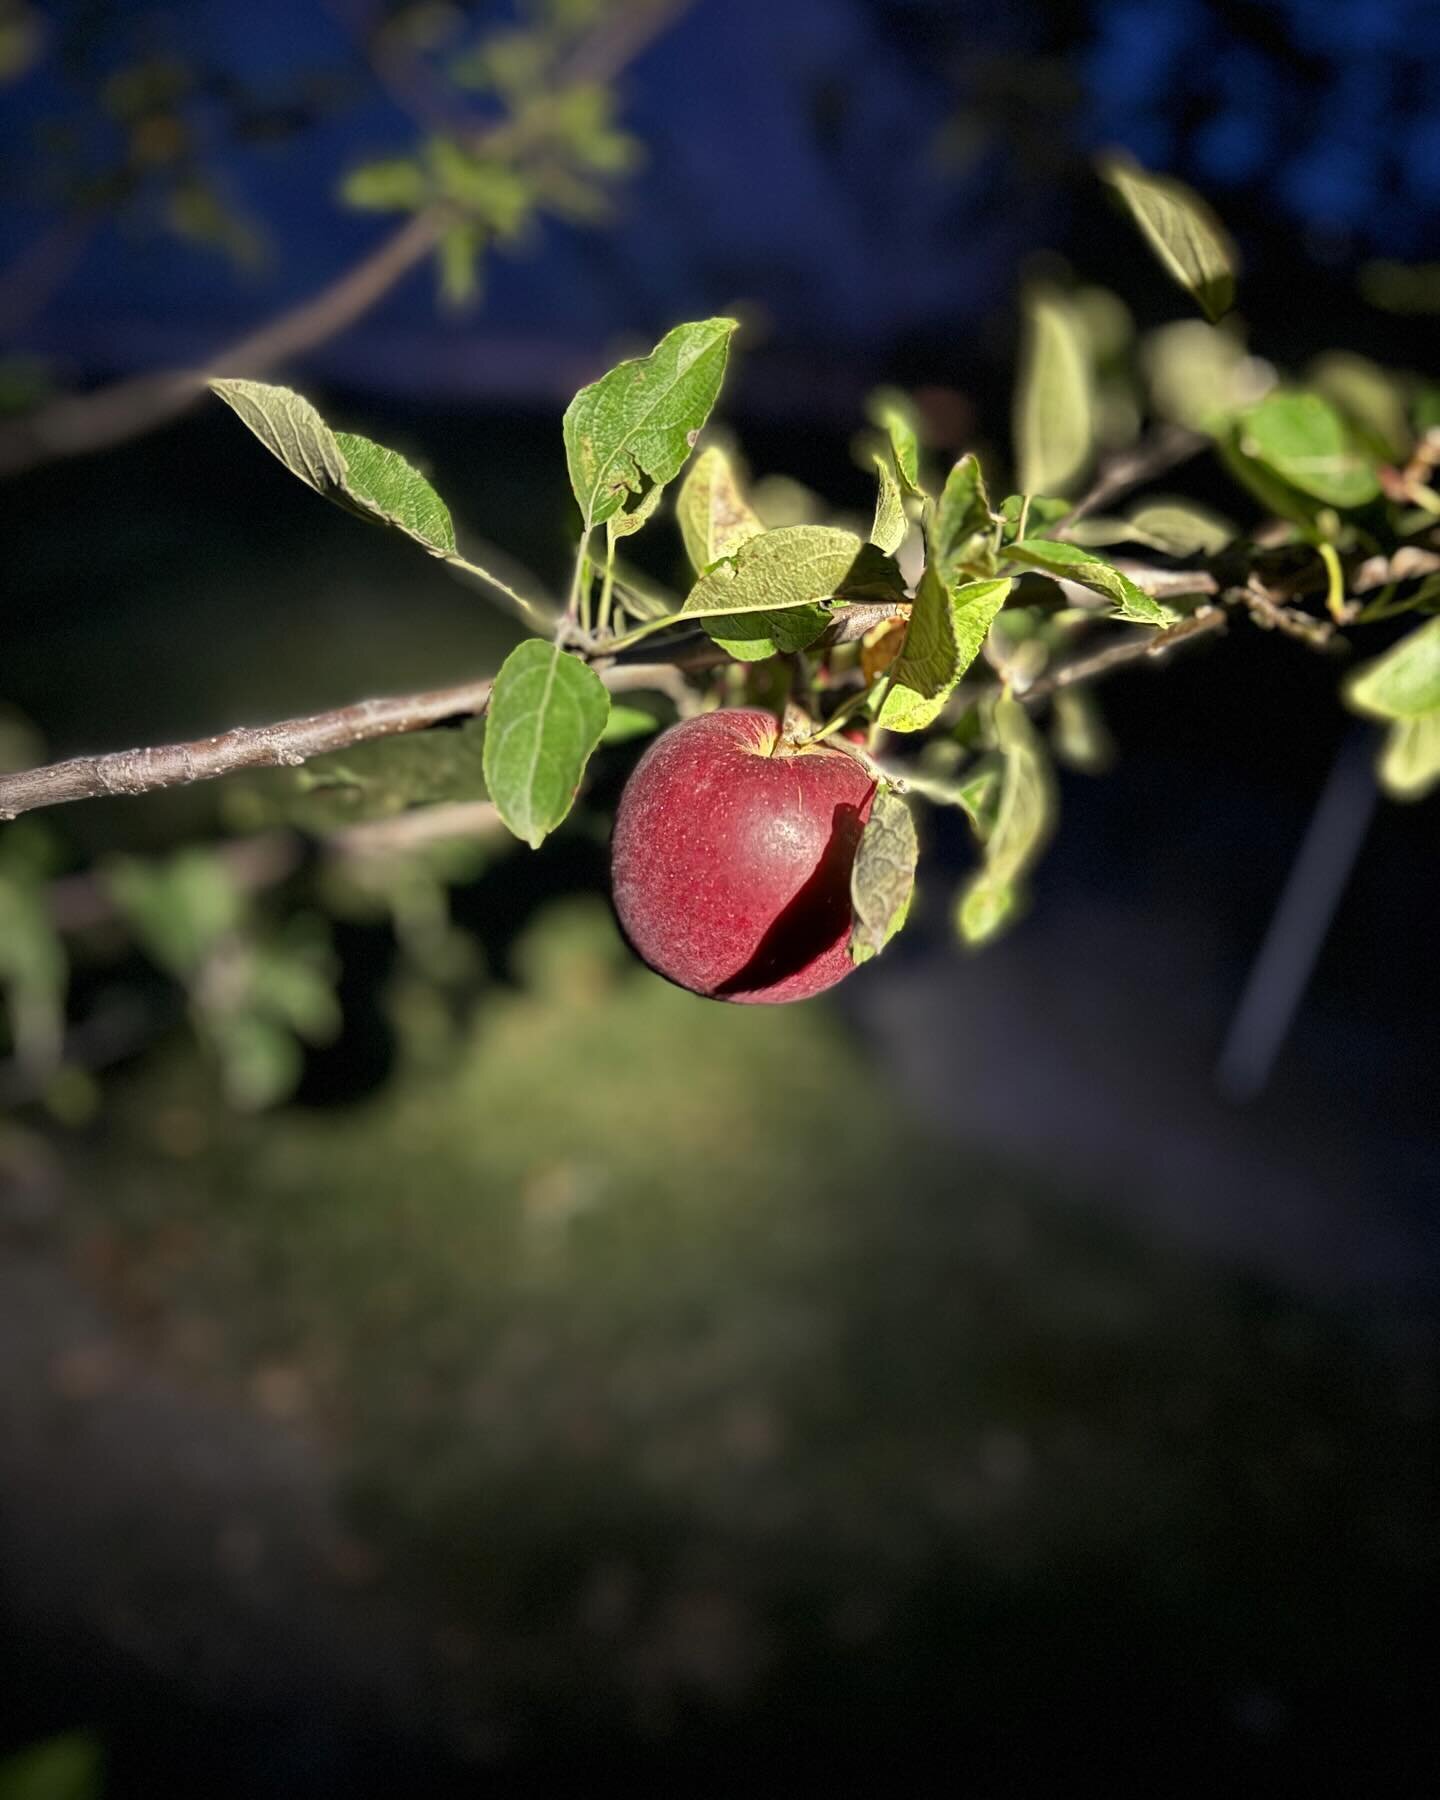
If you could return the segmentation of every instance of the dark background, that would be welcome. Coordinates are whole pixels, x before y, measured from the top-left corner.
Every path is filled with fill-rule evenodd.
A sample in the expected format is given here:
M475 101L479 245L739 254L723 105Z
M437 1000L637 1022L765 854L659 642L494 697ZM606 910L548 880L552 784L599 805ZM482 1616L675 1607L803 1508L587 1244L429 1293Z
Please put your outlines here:
M340 927L347 1028L277 1116L228 1119L183 1043L166 1038L113 1071L99 1121L67 1135L26 1114L0 1142L0 1597L0 1747L87 1727L106 1745L114 1794L376 1794L660 1781L683 1791L921 1773L1020 1794L1115 1774L1192 1792L1219 1780L1432 1793L1438 1736L1422 1651L1432 1618L1437 1230L1435 803L1380 806L1271 1080L1247 1106L1217 1092L1214 1061L1327 774L1369 746L1335 701L1339 664L1240 627L1219 644L1105 685L1116 769L1063 781L1061 825L1021 927L981 957L952 946L946 905L971 856L962 827L932 818L918 916L886 958L823 1004L754 1017L688 1000L629 967L603 914L603 811L629 764L603 764L592 809L539 856L489 865L453 902L490 971L439 1048L407 1061L382 1011L395 945L379 928ZM649 153L602 228L547 226L522 254L489 261L479 308L445 316L420 271L356 327L286 372L336 420L421 457L467 529L558 584L570 527L557 415L576 386L677 320L737 307L746 323L721 409L757 475L787 472L857 512L870 503L849 439L876 381L925 389L938 451L1005 445L1020 281L1047 254L1122 294L1144 327L1184 311L1092 174L1093 153L1118 143L1204 188L1240 243L1251 348L1286 368L1336 344L1434 374L1433 316L1379 311L1365 299L1376 259L1425 262L1440 241L1440 116L1428 94L1440 9L1424 0L990 6L870 0L697 0L623 79L624 116ZM60 753L182 736L492 669L514 633L455 583L317 503L209 409L128 447L35 471L5 488L1 692ZM350 162L408 142L405 115L367 84L342 7L311 6L55 7L52 29L82 29L101 64L147 33L279 97L336 93L292 140L226 146L218 161L235 207L263 223L266 255L249 271L167 237L140 207L95 229L13 343L66 383L194 361L353 262L384 226L333 201ZM32 136L47 120L85 118L85 84L46 63L4 92L7 262L50 224ZM223 801L205 791L73 809L57 825L70 858L166 846L213 828ZM1203 469L1172 485L1235 510L1236 499Z

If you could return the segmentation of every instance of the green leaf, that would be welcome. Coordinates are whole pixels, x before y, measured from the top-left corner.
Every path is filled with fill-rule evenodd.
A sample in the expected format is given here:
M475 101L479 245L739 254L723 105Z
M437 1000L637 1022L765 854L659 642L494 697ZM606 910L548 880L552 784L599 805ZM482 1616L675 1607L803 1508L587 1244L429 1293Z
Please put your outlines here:
M987 758L958 775L934 771L924 768L905 770L906 789L931 803L955 807L964 811L978 839L983 843L989 837L994 825L999 797L1001 769L999 762Z
M70 969L64 945L46 906L44 885L33 878L0 873L0 994L4 997L13 1054L27 1072L45 1074L59 1067L63 1055L64 1009Z
M496 677L489 702L484 750L484 772L487 789L508 829L535 848L569 813L587 762L603 732L609 712L609 695L597 675L574 657L540 639L522 642L507 658Z
M237 829L253 830L286 823L315 833L394 815L417 806L471 801L486 798L483 770L484 718L474 718L455 728L435 729L378 740L315 758L298 769L268 771L247 777L227 795L226 820Z
M1316 390L1346 416L1371 452L1397 465L1408 459L1413 443L1405 387L1399 379L1369 359L1348 352L1332 351L1318 358L1308 369L1309 380Z
M289 470L323 496L365 517L396 528L417 541L436 556L453 557L457 548L450 513L428 482L399 455L354 434L334 434L311 403L289 389L247 380L215 379L208 385Z
M676 618L697 618L710 635L740 661L759 661L778 652L803 649L824 630L829 616L822 603L840 593L865 548L853 533L824 526L792 526L751 537L696 582Z
M1421 798L1440 781L1440 708L1428 713L1398 721L1391 728L1378 765L1379 778L1386 792L1395 799L1407 801Z
M345 460L347 475L342 492L365 515L394 526L425 546L432 554L446 558L456 553L456 540L450 512L427 481L400 455L356 434L336 433L335 440Z
M1023 534L1028 535L1033 528L1037 535L1045 535L1050 527L1071 513L1072 505L1068 500L1042 495L1017 494L1008 496L1002 501L999 515L1002 522L1001 545L1009 545Z
M1055 807L1054 781L1044 746L1020 702L1004 694L995 705L994 725L1003 767L998 808L982 868L962 890L957 909L957 926L965 942L975 945L991 940L1016 915L1022 898L1021 882L1043 849L1053 827Z
M121 859L106 872L107 888L140 945L153 962L184 983L194 976L221 943L240 934L246 914L246 902L233 876L215 853L198 847L182 850L165 860Z
M879 954L904 924L910 906L918 857L918 845L913 816L904 798L882 784L875 793L870 816L861 834L852 869L851 890L854 919L850 944L851 959L858 965Z
M978 573L988 575L994 566L991 545L992 523L989 499L980 463L974 453L967 453L952 467L936 507L929 535L929 558L942 580L952 586L963 567L974 564Z
M1176 558L1216 555L1238 536L1237 529L1221 516L1190 502L1155 502L1136 508L1124 519L1085 518L1078 521L1071 532L1072 540L1090 547L1120 542L1134 542Z
M100 1800L104 1783L103 1753L97 1739L85 1731L58 1736L0 1759L0 1800Z
M607 538L611 545L620 539L638 532L654 514L665 490L658 484L649 488L635 507L628 511L613 514L606 522Z
M764 531L764 525L744 498L730 460L722 449L712 444L703 451L687 474L677 497L677 517L688 557L697 576L705 573L712 565Z
M1360 452L1345 421L1325 399L1312 392L1284 391L1272 393L1240 414L1234 428L1233 446L1240 456L1264 468L1301 493L1338 508L1362 506L1375 498L1380 490L1373 464Z
M355 168L344 177L340 192L343 203L356 209L384 211L418 210L429 197L429 185L419 163L412 158L393 158L374 161Z
M1193 297L1212 325L1233 306L1238 257L1227 233L1207 204L1187 186L1172 178L1150 174L1128 158L1113 157L1101 164L1101 174L1121 197L1154 252L1173 279Z
M978 655L991 624L1008 597L1013 583L1008 579L984 581L947 589L935 571L927 568L916 595L904 644L891 670L878 715L879 724L889 730L907 732L925 729L937 718L951 692Z
M717 398L724 374L730 337L738 325L732 318L715 318L674 328L646 357L625 361L576 395L563 417L564 438L571 482L587 531L626 508L631 496L643 496L650 484L665 485L682 467Z
M1114 617L1132 623L1159 627L1172 623L1175 615L1107 562L1092 552L1070 543L1045 539L1033 540L1025 539L1011 545L1007 553L1013 560L1059 579L1072 581L1107 596L1115 603Z
M634 706L612 704L600 742L607 746L619 745L654 734L659 728L660 720L652 714Z
M1056 289L1034 288L1025 297L1021 371L1015 397L1013 425L1019 485L1030 494L1063 494L1082 472L1091 455L1094 427L1089 341L1071 303Z
M1053 698L1053 720L1051 738L1056 757L1063 764L1082 773L1093 775L1103 773L1114 762L1114 745L1093 695L1080 685L1059 688Z
M894 388L882 388L872 393L867 404L867 414L871 422L887 435L897 477L905 494L914 497L924 497L924 489L920 480L918 422L913 403L902 391Z
M1440 709L1440 618L1434 618L1407 635L1384 654L1356 671L1346 683L1345 697L1352 710L1389 720L1413 719Z
M885 459L877 454L874 459L877 474L878 488L870 541L886 553L893 554L898 550L906 535L909 522L906 516L900 486Z

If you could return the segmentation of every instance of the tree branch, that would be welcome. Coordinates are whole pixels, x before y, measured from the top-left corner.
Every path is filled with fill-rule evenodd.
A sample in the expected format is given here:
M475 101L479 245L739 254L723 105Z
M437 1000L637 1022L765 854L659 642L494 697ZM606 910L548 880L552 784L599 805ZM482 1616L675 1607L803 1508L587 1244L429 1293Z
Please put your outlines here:
M213 375L258 375L329 340L365 314L434 249L452 217L448 208L436 206L417 212L358 263L317 294L217 353L202 370L167 371L122 379L87 394L54 400L29 416L0 426L0 479L58 459L106 448L169 422L198 401ZM673 19L689 0L636 0L632 5L617 7L577 47L556 78L556 85L613 80ZM477 134L476 143L503 139L514 127L504 120Z
M1134 662L1164 657L1180 644L1224 631L1227 617L1219 607L1205 606L1177 624L1159 632L1146 632L1064 665L1016 693L1027 703L1046 697L1061 689L1093 680Z
M445 227L446 215L440 208L417 213L354 267L310 299L217 354L205 370L170 371L127 378L86 394L52 401L32 415L0 426L0 477L11 476L48 462L104 448L152 429L180 415L202 396L211 375L260 373L329 339L366 313L433 249Z
M296 767L316 757L380 738L423 730L453 718L483 713L493 684L488 679L405 696L367 700L339 709L258 727L241 727L197 741L76 758L0 777L0 822L32 810L91 798L130 796L210 780L248 769L272 767ZM641 664L609 665L596 670L611 692L655 691L675 695L677 672L671 667Z
M1062 539L1067 537L1072 526L1082 518L1194 456L1210 441L1204 436L1176 425L1163 428L1131 449L1106 461L1092 486L1078 501L1051 535Z

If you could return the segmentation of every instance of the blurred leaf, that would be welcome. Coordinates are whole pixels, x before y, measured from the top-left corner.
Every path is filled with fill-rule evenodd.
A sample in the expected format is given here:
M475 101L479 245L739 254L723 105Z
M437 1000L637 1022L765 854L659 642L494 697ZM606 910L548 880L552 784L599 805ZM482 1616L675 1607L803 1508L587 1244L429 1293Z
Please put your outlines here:
M1344 420L1324 398L1312 392L1287 391L1272 393L1238 417L1233 445L1241 456L1259 464L1293 488L1339 509L1365 505L1379 494L1379 483L1371 462L1360 453Z
M121 859L106 871L106 886L141 947L153 962L184 983L193 977L222 942L240 932L245 916L245 900L236 882L219 857L204 848L188 848L162 860Z
M1431 712L1399 721L1392 726L1378 765L1379 778L1386 792L1393 798L1406 801L1422 798L1440 781L1440 707Z
M1069 531L1070 540L1087 547L1099 547L1122 542L1136 543L1176 558L1216 555L1239 535L1236 527L1216 513L1188 501L1156 501L1137 507L1125 518L1091 517L1079 519Z
M1227 233L1207 204L1188 187L1172 178L1150 174L1130 159L1116 156L1101 163L1102 175L1120 196L1166 270L1194 298L1212 325L1233 306L1238 257Z
M712 565L764 531L765 526L743 496L729 458L721 448L712 444L704 450L687 474L677 497L677 517L688 557L697 576L705 574Z
M892 668L878 714L878 723L886 729L905 732L921 730L934 722L952 691L979 653L992 622L1007 600L1013 583L1007 579L971 583L949 590L934 570L927 569L918 588L903 648Z
M994 565L991 549L992 522L989 499L980 462L973 452L965 454L952 466L936 507L928 547L930 559L943 582L951 586L964 565L977 563L986 575Z
M1105 772L1114 762L1114 745L1094 696L1084 687L1074 685L1058 689L1054 695L1051 740L1057 761L1082 773L1096 775Z
M822 603L840 593L864 546L853 533L829 527L801 525L764 532L745 541L696 582L677 617L699 619L708 634L741 661L759 661L778 652L803 649L825 629L829 616Z
M437 257L441 300L448 306L458 309L468 306L476 300L480 289L480 264L485 242L483 232L469 222L461 222L452 225L444 232L437 246Z
M1024 332L1013 422L1019 485L1028 494L1062 494L1082 472L1091 455L1094 431L1089 350L1085 335L1068 300L1056 289L1036 288L1029 291L1024 300Z
M904 924L911 902L918 856L918 844L912 812L903 797L881 783L874 796L870 816L862 832L852 868L851 892L854 917L849 954L857 965L880 953Z
M28 1075L43 1075L58 1069L63 1055L65 998L70 974L64 944L52 921L40 880L15 873L0 875L0 995L4 996L14 1057Z
M239 1009L226 1011L206 1020L205 1035L218 1062L227 1101L238 1110L249 1112L262 1111L289 1097L298 1083L303 1065L303 1052L294 1034L278 1021L259 1011Z
M653 734L659 729L660 721L652 714L634 706L613 704L599 742L608 746L620 745Z
M994 826L1000 790L1001 764L997 761L987 759L974 765L962 774L935 772L923 766L905 771L907 788L932 803L956 807L964 811L978 839L984 843Z
M1001 546L1012 544L1021 534L1028 536L1032 533L1043 536L1051 526L1068 516L1072 509L1072 502L1060 498L1037 494L1013 494L1002 500L999 515L1002 522Z
M428 482L399 455L355 434L334 434L313 406L292 390L248 380L216 379L208 384L285 466L319 493L363 517L397 528L439 557L454 557L456 544L450 513Z
M1276 380L1274 369L1248 354L1233 328L1215 328L1199 320L1182 320L1147 333L1142 343L1141 358L1148 382L1153 410L1162 418L1211 435L1222 433L1239 410L1258 401Z
M1390 372L1365 357L1342 351L1332 351L1313 361L1307 373L1311 385L1346 417L1372 453L1398 465L1408 459L1413 443L1404 384Z
M874 460L878 482L878 489L870 541L886 553L893 554L898 550L906 535L909 523L905 513L900 486L884 458L876 454Z
M923 498L924 490L920 480L918 423L914 407L908 396L898 389L882 388L872 393L867 404L867 414L873 424L886 434L899 483L905 494Z
M1041 853L1053 827L1055 808L1054 780L1043 745L1020 702L1006 694L995 703L994 726L1003 764L998 808L983 867L962 890L957 909L957 924L963 940L975 946L991 940L1015 917L1021 899L1021 881Z
M610 708L609 696L596 673L551 643L533 638L520 644L507 658L496 677L489 702L484 747L484 771L487 789L508 829L535 848L568 815L586 765L604 729Z
M8 0L0 9L0 86L12 84L27 74L40 58L45 47L46 31L45 21L37 9L25 0Z
M100 1800L104 1784L103 1755L99 1741L88 1732L75 1732L54 1738L0 1759L0 1800Z
M675 327L647 357L625 361L576 395L564 415L563 430L571 480L586 531L622 510L631 495L643 496L649 484L665 485L683 466L720 390L735 319L717 318Z
M250 830L281 823L321 832L368 820L389 817L416 806L483 799L486 795L483 772L484 718L474 718L455 728L435 729L378 740L319 757L294 770L278 770L245 777L233 789L226 812L236 826Z
M1115 603L1114 617L1135 624L1161 626L1173 622L1175 615L1107 562L1090 551L1067 542L1026 539L1011 545L1007 553L1013 560L1059 579L1072 581L1107 596Z
M534 206L531 187L524 177L508 164L493 156L474 155L449 136L436 136L427 143L425 154L429 166L433 194L501 238L514 237Z
M355 168L345 176L339 192L343 203L357 209L387 211L419 209L429 197L429 185L420 164L412 157L380 159Z
M1435 618L1411 632L1379 658L1364 665L1351 676L1345 686L1346 701L1353 710L1386 720L1413 719L1440 709L1440 618Z

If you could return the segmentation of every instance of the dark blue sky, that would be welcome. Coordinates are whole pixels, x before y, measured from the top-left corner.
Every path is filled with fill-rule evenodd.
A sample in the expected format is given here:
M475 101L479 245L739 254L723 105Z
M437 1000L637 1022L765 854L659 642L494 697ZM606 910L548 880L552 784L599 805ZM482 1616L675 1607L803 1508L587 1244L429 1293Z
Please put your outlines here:
M1293 255L1343 263L1371 252L1440 255L1440 112L1429 77L1440 58L1440 0L1101 0L1066 6L946 0L695 0L690 12L626 77L626 120L650 149L645 168L621 188L615 225L597 231L547 224L527 252L490 263L483 305L468 317L439 318L429 277L419 275L321 363L341 378L424 392L548 395L571 386L572 365L621 337L647 338L675 319L747 303L772 342L879 359L909 336L973 330L1008 294L1027 251L1070 241L1073 195L1090 149L1123 142L1152 165L1177 169L1293 243ZM180 245L136 218L100 229L71 280L25 339L88 370L183 362L328 280L387 230L384 220L341 212L333 197L344 170L366 155L407 149L416 128L363 74L336 10L320 0L198 0L157 15L169 40L204 64L281 92L323 68L351 67L359 99L290 143L226 153L221 177L236 205L263 225L270 251L260 269L239 273L220 256ZM43 230L48 214L16 182L31 133L63 107L66 89L44 68L4 96L9 198L0 213L0 252L7 261ZM965 160L945 157L946 127L964 124Z

